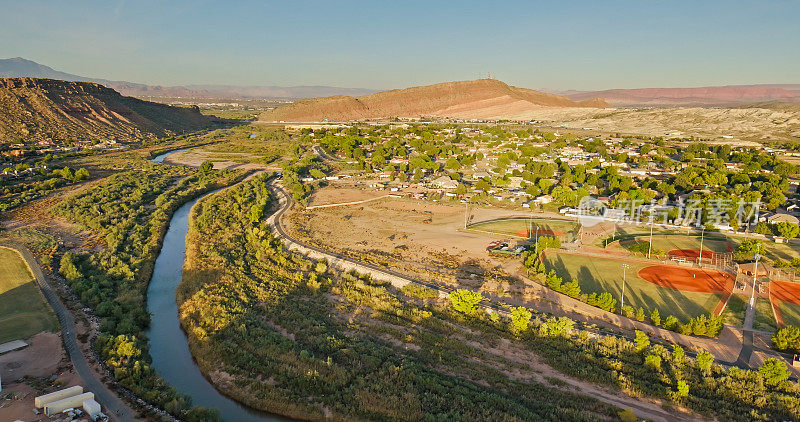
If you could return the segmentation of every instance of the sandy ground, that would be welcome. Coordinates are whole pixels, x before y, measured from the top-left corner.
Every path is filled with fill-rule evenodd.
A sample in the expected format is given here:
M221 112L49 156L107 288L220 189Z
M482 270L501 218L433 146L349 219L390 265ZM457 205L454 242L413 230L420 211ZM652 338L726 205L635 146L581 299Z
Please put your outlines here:
M287 228L296 236L329 250L349 253L351 257L386 265L398 271L474 288L523 292L524 286L515 284L512 274L516 274L521 264L517 257L490 255L485 249L492 240L511 240L502 236L464 231L465 206L461 204L440 203L402 198L384 198L361 204L304 210L297 208L285 221ZM366 198L375 195L386 195L387 191L363 191L326 187L317 192L312 203L345 202ZM482 219L528 214L502 209L483 209L478 213Z
M776 110L760 108L744 108L740 109L691 107L682 108L626 109L609 110L586 108L541 108L516 112L511 110L502 117L525 120L529 119L569 128L588 128L601 131L642 134L653 136L664 136L678 131L680 137L695 136L728 143L758 146L749 142L768 139L776 139L785 140L800 136L800 112L789 110ZM734 139L723 139L722 136L732 136Z
M196 148L185 151L177 152L170 155L163 162L175 165L184 165L198 168L203 161L210 160L214 162L214 169L268 169L268 166L258 163L264 161L260 157L247 153L217 152L204 150L201 148Z
M315 206L368 200L387 195L392 192L387 191L367 190L351 188L344 188L332 187L328 188L315 190L312 194L309 201L309 206Z
M35 415L34 410L34 397L66 387L81 384L81 380L71 369L71 365L62 347L59 334L45 332L36 335L29 340L29 346L20 350L0 355L0 372L3 382L3 390L0 396L11 397L11 400L0 400L0 420L7 421L21 420L25 421L44 420L52 420L42 415Z

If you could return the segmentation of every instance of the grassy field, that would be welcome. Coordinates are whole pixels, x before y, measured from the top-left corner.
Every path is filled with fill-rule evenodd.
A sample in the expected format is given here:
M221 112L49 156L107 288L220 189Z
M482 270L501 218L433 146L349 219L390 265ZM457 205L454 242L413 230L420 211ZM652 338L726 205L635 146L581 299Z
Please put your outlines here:
M654 309L658 309L662 319L668 315L673 315L682 321L699 315L711 313L721 300L721 294L688 292L658 286L637 276L638 271L648 265L641 263L630 262L626 278L625 304L635 307L643 307L648 314ZM610 292L618 301L621 296L623 273L620 260L564 254L549 251L545 261L547 270L553 269L566 281L577 278L583 292L592 293Z
M775 304L783 319L785 324L792 325L800 327L800 305L795 304L782 301L776 299Z
M666 252L677 249L689 249L700 250L701 240L700 236L670 235L653 235L653 248ZM729 252L735 249L736 245L731 241L719 238L704 238L702 244L704 251L723 252ZM641 242L649 242L649 235L638 235L633 239L626 239L621 241L623 246L634 241ZM614 247L616 243L613 243L609 246Z
M770 300L766 298L757 298L755 305L755 312L753 328L761 330L772 331L777 330L777 324L774 317Z
M744 324L745 313L749 297L742 295L732 295L726 307L722 313L723 322L730 325L740 327Z
M528 229L532 230L532 235L535 236L537 232L537 225L539 235L555 235L561 237L573 238L579 227L575 222L546 219L513 218L515 219L507 219L475 223L470 225L469 229L484 231L513 236L527 237Z
M58 328L55 316L45 302L33 277L24 260L13 250L0 247L0 343L18 339L24 339L42 331L52 331Z

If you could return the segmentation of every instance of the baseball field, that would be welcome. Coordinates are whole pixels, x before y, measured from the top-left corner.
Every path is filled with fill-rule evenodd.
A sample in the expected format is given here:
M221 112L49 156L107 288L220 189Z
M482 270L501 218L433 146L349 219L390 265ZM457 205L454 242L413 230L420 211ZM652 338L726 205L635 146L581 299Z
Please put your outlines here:
M702 314L717 313L721 311L722 305L729 295L734 283L733 278L719 271L643 262L642 261L573 254L560 251L549 251L545 257L545 264L548 271L552 269L566 281L577 279L583 292L590 293L609 292L619 300L622 294L623 272L623 264L627 264L625 290L625 305L644 308L648 314L657 308L663 318L670 314L683 321Z

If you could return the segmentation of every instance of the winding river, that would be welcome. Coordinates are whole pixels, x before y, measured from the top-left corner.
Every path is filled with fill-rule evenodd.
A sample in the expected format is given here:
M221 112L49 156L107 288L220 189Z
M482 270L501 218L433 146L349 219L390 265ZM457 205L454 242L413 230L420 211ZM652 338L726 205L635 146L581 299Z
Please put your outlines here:
M183 205L173 214L159 254L155 262L154 271L147 292L147 309L151 316L150 326L147 332L152 360L152 365L163 379L179 391L191 397L193 404L217 409L225 421L241 421L245 422L258 421L281 421L288 420L281 417L249 408L221 394L203 375L193 359L188 344L187 338L180 325L176 297L176 289L181 281L185 255L190 210L202 196ZM161 163L167 155L182 150L176 150L158 156L151 161Z

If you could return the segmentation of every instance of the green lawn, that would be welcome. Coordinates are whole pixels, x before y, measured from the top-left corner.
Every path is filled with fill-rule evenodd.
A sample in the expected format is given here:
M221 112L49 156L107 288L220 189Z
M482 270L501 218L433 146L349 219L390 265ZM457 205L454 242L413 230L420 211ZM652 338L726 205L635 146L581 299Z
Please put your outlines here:
M18 339L24 339L42 331L53 331L57 329L57 320L44 299L33 277L24 260L13 250L0 247L0 343Z
M773 331L777 329L777 325L775 321L769 298L757 298L755 305L755 312L753 328L761 330Z
M787 261L797 258L800 258L800 245L783 243L775 243L768 241L766 243L766 251L764 255L771 260L780 259Z
M468 228L471 229L497 233L507 235L526 236L527 231L531 229L534 237L537 231L536 227L539 227L540 234L562 233L569 237L574 236L579 227L576 222L544 219L515 218L511 219L490 221L471 224Z
M800 305L790 303L781 301L776 301L775 304L782 316L784 321L787 325L791 325L795 326L800 327Z
M730 325L739 327L743 326L747 304L749 297L742 295L732 295L728 302L728 303L722 314L723 322Z
M677 249L691 249L700 250L701 240L700 236L668 235L653 235L653 248L662 250L664 253ZM702 244L704 251L723 252L729 252L729 241L719 238L704 238ZM630 240L626 239L621 241L623 245L630 242L649 242L649 235L640 235ZM731 247L735 249L735 244L731 243Z
M657 286L637 276L638 271L649 265L631 262L626 276L625 305L644 308L648 314L654 309L658 309L662 319L671 314L682 321L696 316L712 312L721 298L721 294L709 293L686 292ZM546 255L545 263L547 270L553 269L566 281L577 278L583 292L590 293L610 292L618 301L621 296L623 272L620 260L562 254L552 251Z

